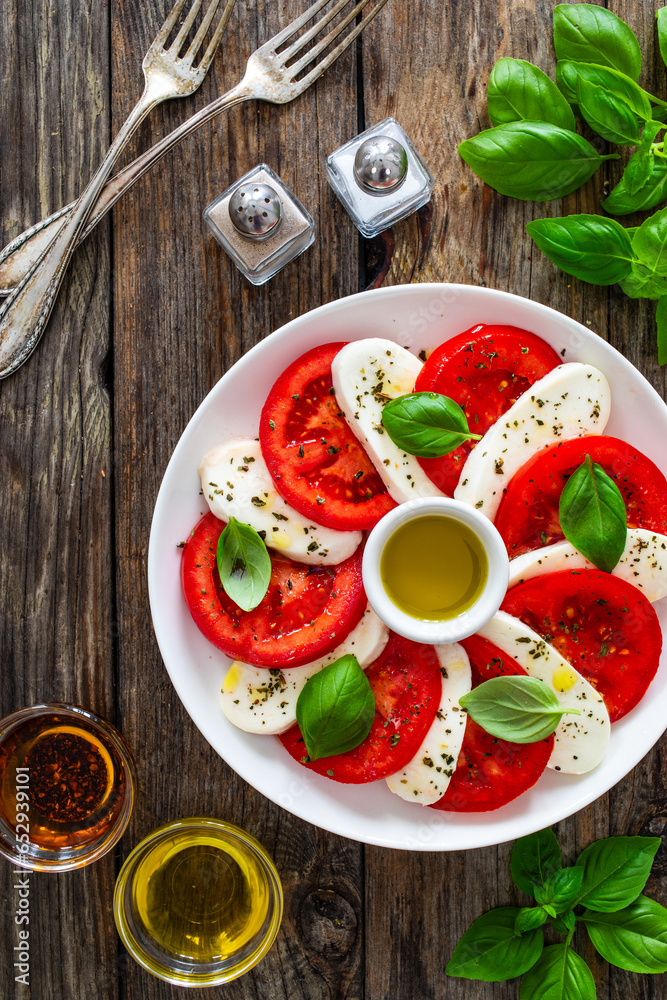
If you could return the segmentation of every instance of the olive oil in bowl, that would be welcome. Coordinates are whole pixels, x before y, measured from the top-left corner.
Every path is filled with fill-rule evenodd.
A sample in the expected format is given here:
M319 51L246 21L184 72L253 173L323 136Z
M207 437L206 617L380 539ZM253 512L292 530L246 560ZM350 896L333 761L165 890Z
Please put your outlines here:
M459 519L439 514L426 514L406 521L398 526L385 543L380 560L380 576L387 595L400 610L414 618L426 621L448 621L468 610L478 599L486 584L488 573L488 563L486 553L477 535Z

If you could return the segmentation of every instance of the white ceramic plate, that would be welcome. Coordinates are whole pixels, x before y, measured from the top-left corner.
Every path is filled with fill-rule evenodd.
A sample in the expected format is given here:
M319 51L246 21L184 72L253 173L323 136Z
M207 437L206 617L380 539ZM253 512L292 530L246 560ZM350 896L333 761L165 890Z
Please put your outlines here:
M236 436L256 436L261 407L272 384L285 367L310 348L329 342L377 336L388 338L418 354L479 323L511 324L539 334L568 360L591 363L605 372L612 389L612 416L605 431L635 445L667 472L667 407L646 380L621 355L582 325L540 304L499 291L470 286L417 284L363 293L320 307L277 330L243 357L213 388L187 425L167 468L155 508L149 545L148 578L153 623L163 659L180 699L203 735L236 772L267 797L298 816L332 832L367 843L399 849L458 850L498 844L546 827L581 809L613 786L648 752L667 726L667 650L648 694L636 709L613 727L609 751L597 770L579 777L547 771L532 790L501 809L487 814L448 814L406 802L389 792L384 781L358 786L344 786L312 773L293 760L275 738L249 735L229 725L220 708L220 690L229 660L203 638L191 619L181 593L179 541L184 540L201 515L207 512L197 472L200 457L215 444ZM666 599L655 606L664 631L667 620Z

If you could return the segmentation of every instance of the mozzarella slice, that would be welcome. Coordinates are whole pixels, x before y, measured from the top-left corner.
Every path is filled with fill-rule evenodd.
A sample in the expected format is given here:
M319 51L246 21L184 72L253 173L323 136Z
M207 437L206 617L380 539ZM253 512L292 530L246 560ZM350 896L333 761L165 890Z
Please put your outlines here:
M531 386L503 416L496 421L469 454L461 472L460 480L453 497L476 507L492 521L509 481L522 465L537 452L561 440L602 433L609 418L611 401L609 385L605 376L593 366L573 362L559 366Z
M266 545L297 561L323 565L332 565L342 562L354 553L362 540L361 532L336 530L316 524L302 516L277 493L263 458L259 443L251 439L223 443L207 452L202 459L199 467L202 489L212 513L223 521L228 521L232 516L250 525L258 532L264 532Z
M284 732L296 722L296 704L300 693L309 677L345 654L353 654L365 669L380 655L388 640L389 630L369 606L356 627L341 644L325 657L304 665L287 669L263 669L238 661L232 663L224 679L222 689L222 709L228 720L238 728L251 733L271 735Z
M478 633L514 659L530 676L537 677L550 687L563 707L580 709L581 715L564 715L555 733L554 747L547 766L559 771L578 774L587 772L597 766L605 754L610 739L610 724L608 712L600 695L557 651L518 619L500 610Z
M442 694L437 714L421 746L411 761L401 770L385 779L390 790L408 801L428 805L438 801L445 793L455 769L465 733L467 716L459 703L461 697L471 690L471 670L467 652L457 643L433 646L441 664L442 680Z
M632 584L642 591L649 601L654 602L667 596L667 536L644 529L628 529L626 547L612 574ZM575 569L595 569L594 565L566 540L524 554L510 561L509 588L544 574Z
M424 473L415 457L407 454L395 445L382 426L382 412L386 401L413 391L416 377L423 364L413 355L389 340L371 338L347 344L336 356L332 364L333 385L337 401L352 431L364 446L392 498L398 503L419 497L444 495Z

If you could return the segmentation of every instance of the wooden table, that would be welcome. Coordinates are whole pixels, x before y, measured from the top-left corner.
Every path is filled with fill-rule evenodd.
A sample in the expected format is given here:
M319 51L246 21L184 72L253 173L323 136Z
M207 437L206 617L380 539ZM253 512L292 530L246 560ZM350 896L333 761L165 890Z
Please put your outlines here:
M519 900L507 874L511 845L453 854L399 852L368 847L323 832L281 810L244 783L210 748L185 712L163 667L151 626L146 579L147 546L154 502L169 456L197 405L225 371L273 328L322 303L356 292L373 282L454 281L505 289L553 306L589 326L619 349L664 395L666 377L656 362L653 306L567 278L535 250L523 227L530 218L596 209L603 187L620 169L607 164L582 191L548 207L505 199L481 184L455 153L459 141L487 126L485 84L496 57L526 57L553 73L550 3L479 0L475 3L391 0L359 45L303 97L286 107L246 104L201 130L140 181L77 253L43 341L28 364L0 385L0 539L2 715L39 701L63 700L85 704L120 727L136 755L141 793L128 830L118 848L92 867L75 873L31 876L31 991L12 980L15 893L10 865L0 864L2 891L0 997L51 1000L176 997L184 994L144 973L127 955L114 929L111 906L114 882L122 861L142 836L168 820L197 813L226 817L255 833L276 859L287 895L284 922L275 948L254 972L222 989L190 992L190 997L404 1000L517 998L516 983L489 985L445 978L443 969L460 934L484 909ZM140 59L170 6L169 1L5 0L0 15L4 133L0 148L2 243L78 194L141 90ZM390 113L400 120L437 177L431 208L394 228L384 244L361 241L326 183L322 160L334 147ZM272 165L312 212L318 229L314 246L262 289L251 288L204 230L201 210L234 179L262 160ZM250 52L305 8L304 0L239 0L213 69L195 97L161 106L142 127L128 160L238 80ZM663 834L667 827L665 741L610 793L557 828L568 860L596 837L617 834ZM654 39L654 3L612 0L608 5L644 38L644 83L665 97L667 82ZM666 983L610 970L581 942L603 997L662 998ZM667 852L661 851L649 884L650 895L667 903Z

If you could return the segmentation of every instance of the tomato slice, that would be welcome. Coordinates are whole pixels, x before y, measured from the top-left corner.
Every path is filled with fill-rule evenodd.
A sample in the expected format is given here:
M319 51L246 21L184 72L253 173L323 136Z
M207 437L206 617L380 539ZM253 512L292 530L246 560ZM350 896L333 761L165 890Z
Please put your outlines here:
M358 747L345 753L309 762L299 727L295 725L279 738L292 757L313 771L343 783L366 783L386 777L405 766L416 753L433 721L440 702L442 683L440 665L432 645L414 643L394 633L390 633L389 641L380 655L366 671L376 702L375 720L368 736Z
M547 575L520 584L508 591L501 609L520 619L555 647L601 694L613 723L623 717L641 700L657 670L662 646L662 634L656 613L644 595L630 583L599 570L570 570Z
M318 347L304 354L285 370L272 387L261 414L259 430L262 453L278 492L300 513L327 527L348 530L372 528L383 515L396 506L367 454L345 421L334 394L330 365L344 343L334 343Z
M467 812L480 812L493 810L505 805L533 786L546 768L553 748L554 735L532 744L518 744L493 737L468 717L463 744L458 759L456 769L444 796L430 807L444 811ZM474 635L461 642L470 658L473 688L488 679L499 676L525 675L526 671L493 644L479 636Z
M347 560L337 566L320 566L297 563L279 555L271 554L271 578L267 593L258 607L247 613L232 601L222 589L216 563L217 543L225 524L210 513L198 523L184 547L181 568L183 590L190 613L202 633L216 646L232 658L270 668L304 664L328 653L344 639L360 620L367 604L362 582L362 547Z
M512 478L502 499L495 520L495 524L503 538L511 558L534 549L563 539L558 514L559 501L564 485L588 454L616 483L625 501L629 527L642 528L667 534L667 480L655 464L632 445L613 437L602 435L593 435L587 437L565 440L536 454L522 466Z
M552 348L536 335L512 326L480 324L444 343L431 354L416 379L415 391L431 391L443 394L456 401L465 410L471 431L482 435L535 382L563 361ZM473 442L466 442L453 452L440 458L419 458L420 464L433 483L446 493L452 495Z

